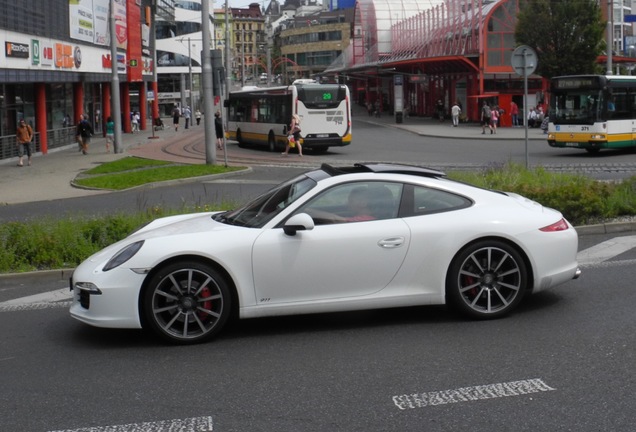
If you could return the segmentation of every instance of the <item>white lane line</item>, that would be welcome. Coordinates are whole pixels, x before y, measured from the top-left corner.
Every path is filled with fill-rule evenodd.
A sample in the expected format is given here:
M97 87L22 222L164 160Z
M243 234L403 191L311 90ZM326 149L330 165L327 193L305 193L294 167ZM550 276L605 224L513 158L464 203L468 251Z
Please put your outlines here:
M151 422L147 422L131 424L99 427L89 427L85 428L50 431L48 432L175 432L179 431L188 432L202 432L213 431L213 420L211 416L201 417Z
M20 304L37 303L55 302L62 301L67 301L72 299L72 293L69 288L65 288L56 290L28 296L6 301L0 303L0 306L7 306Z
M421 393L398 395L392 397L393 403L401 410L411 409L470 401L474 401L504 397L518 396L556 390L556 389L549 386L540 379L533 379L482 385L439 391L434 391Z
M10 300L4 302L0 302L0 312L7 312L44 309L55 308L70 307L72 298L72 292L67 288L56 290Z
M577 258L579 265L584 265L602 262L636 247L636 235L632 236L616 237L579 252Z

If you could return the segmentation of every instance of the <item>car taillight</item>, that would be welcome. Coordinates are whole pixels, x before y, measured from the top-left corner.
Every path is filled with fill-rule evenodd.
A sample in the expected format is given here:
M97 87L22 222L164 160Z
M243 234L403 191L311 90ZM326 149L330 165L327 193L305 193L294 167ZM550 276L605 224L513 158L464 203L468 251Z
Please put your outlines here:
M555 223L542 228L540 228L540 231L546 232L550 232L561 231L569 229L569 226L565 219L562 218L561 220Z

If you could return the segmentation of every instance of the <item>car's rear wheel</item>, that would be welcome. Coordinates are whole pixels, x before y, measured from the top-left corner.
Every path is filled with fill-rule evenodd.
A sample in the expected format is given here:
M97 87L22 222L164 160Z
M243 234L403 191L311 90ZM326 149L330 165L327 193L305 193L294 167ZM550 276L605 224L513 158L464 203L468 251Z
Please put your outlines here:
M527 289L528 279L526 265L520 254L511 246L503 242L491 240L475 243L465 248L456 256L451 265L447 278L447 298L450 304L466 315L480 319L496 318L507 314L515 308L522 299Z
M160 270L152 277L144 294L143 307L145 322L158 336L173 343L186 344L196 343L208 340L218 333L226 323L230 314L231 304L230 292L224 277L210 266L194 261L182 261L168 265Z

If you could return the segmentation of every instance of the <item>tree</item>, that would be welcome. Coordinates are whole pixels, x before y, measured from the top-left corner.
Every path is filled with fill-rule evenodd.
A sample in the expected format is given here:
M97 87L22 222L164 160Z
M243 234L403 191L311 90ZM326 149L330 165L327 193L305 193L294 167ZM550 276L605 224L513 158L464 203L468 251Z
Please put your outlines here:
M601 10L597 0L520 0L520 11L518 15L515 33L516 42L520 45L528 45L537 52L538 62L536 73L546 78L562 75L598 73L597 57L601 54L606 46L603 36L606 26L601 14Z

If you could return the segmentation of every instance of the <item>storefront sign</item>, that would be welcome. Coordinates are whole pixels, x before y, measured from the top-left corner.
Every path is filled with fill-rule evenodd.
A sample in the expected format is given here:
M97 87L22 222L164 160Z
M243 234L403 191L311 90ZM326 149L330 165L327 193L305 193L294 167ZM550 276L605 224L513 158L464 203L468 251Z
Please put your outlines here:
M72 69L74 66L73 50L73 46L67 44L59 43L55 43L55 67L62 69Z
M5 54L7 58L29 58L29 47L27 44L11 42L6 40L5 45Z

